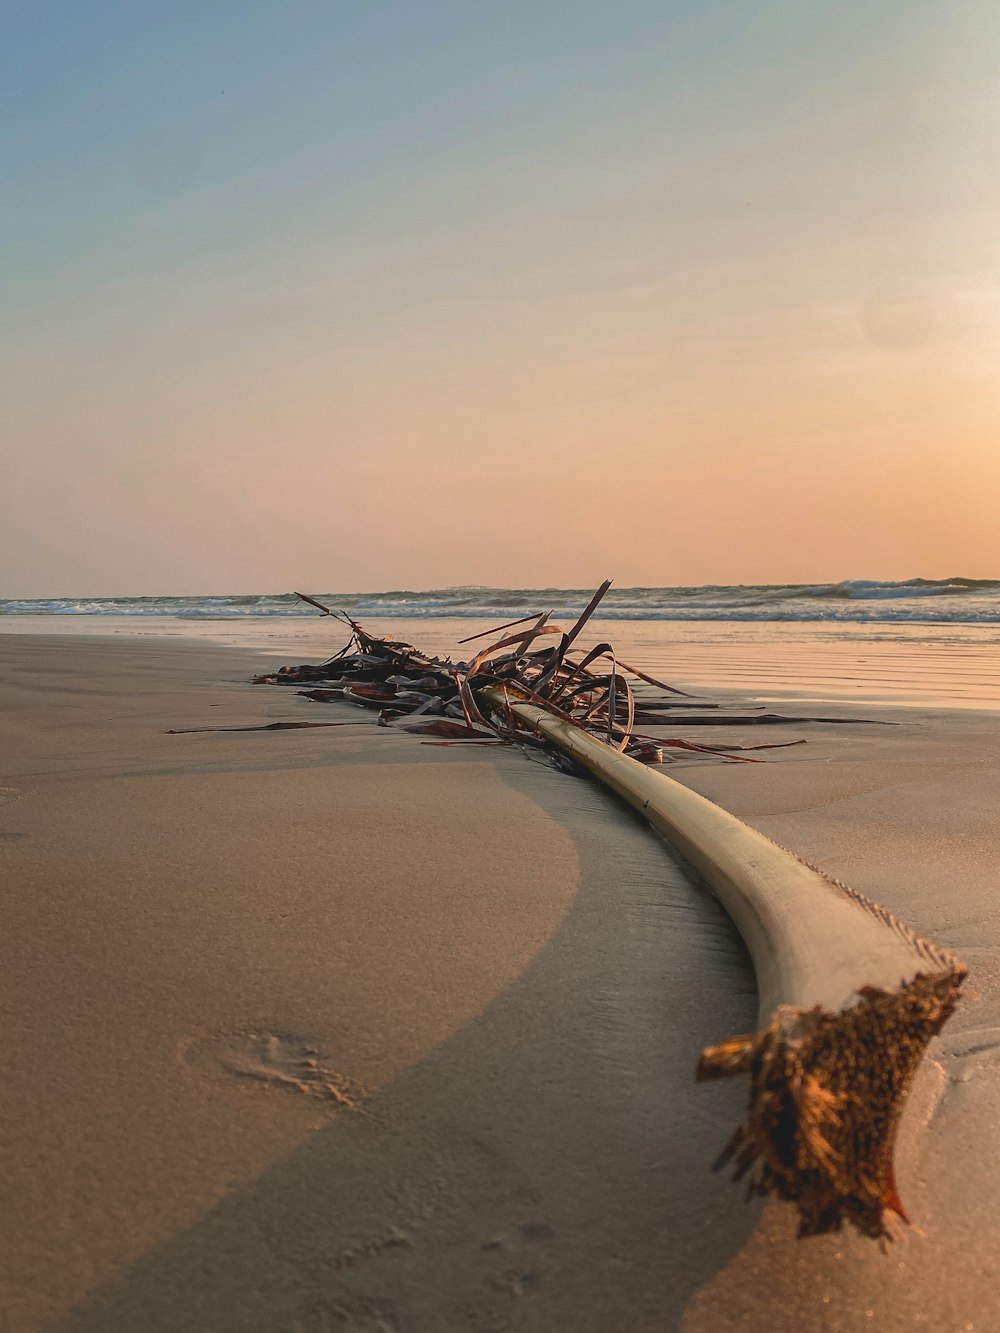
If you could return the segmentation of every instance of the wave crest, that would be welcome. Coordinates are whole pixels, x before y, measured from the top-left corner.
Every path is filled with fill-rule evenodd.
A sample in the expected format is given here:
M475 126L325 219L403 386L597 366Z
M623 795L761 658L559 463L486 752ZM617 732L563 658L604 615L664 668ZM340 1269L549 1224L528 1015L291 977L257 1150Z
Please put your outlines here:
M848 580L823 585L708 585L704 586L612 588L599 609L598 618L614 620L852 621L857 622L1000 623L1000 580L953 578L936 580L920 578L903 581ZM316 594L319 600L334 608L346 610L359 619L426 618L434 617L512 619L534 610L551 610L559 620L576 617L590 598L591 589L525 588L509 589L463 586L423 591L398 589L384 592ZM149 617L170 617L192 620L226 620L253 617L305 618L317 613L290 593L259 594L190 597L139 597L0 599L0 616L51 615Z

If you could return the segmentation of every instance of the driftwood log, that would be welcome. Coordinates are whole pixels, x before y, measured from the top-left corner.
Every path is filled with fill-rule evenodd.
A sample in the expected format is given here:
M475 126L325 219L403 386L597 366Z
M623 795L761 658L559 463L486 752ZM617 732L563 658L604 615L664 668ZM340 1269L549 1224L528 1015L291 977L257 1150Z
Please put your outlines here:
M748 752L777 746L709 745L662 733L664 725L742 725L854 721L783 716L691 697L618 659L608 642L581 652L575 642L611 584L602 585L571 630L561 630L544 611L486 632L502 636L466 662L429 657L407 644L371 635L343 612L334 612L308 596L303 599L351 628L350 642L321 665L292 667L256 679L260 683L311 686L302 693L315 702L345 701L379 710L379 721L432 737L430 744L531 744L592 775L638 810L717 895L749 947L760 993L757 1032L726 1039L704 1051L695 1073L701 1080L746 1073L750 1082L749 1110L720 1157L755 1195L773 1195L797 1206L801 1237L836 1230L847 1220L867 1237L889 1239L896 1219L908 1220L894 1180L894 1147L905 1101L925 1049L955 1008L967 969L953 953L922 938L886 910L803 862L704 798L654 769L680 751L754 763ZM661 692L636 696L632 680Z
M506 708L633 806L689 862L718 897L744 939L753 960L759 992L759 1029L753 1034L727 1039L703 1052L696 1074L702 1079L749 1073L751 1087L748 1114L726 1147L719 1165L733 1161L737 1179L747 1176L752 1194L773 1195L798 1205L801 1236L836 1230L848 1219L866 1236L889 1237L892 1217L908 1220L896 1187L893 1166L895 1140L907 1095L926 1047L953 1011L967 970L954 954L921 938L888 911L808 865L695 792L633 760L533 704L513 701L495 688L483 692L499 709Z

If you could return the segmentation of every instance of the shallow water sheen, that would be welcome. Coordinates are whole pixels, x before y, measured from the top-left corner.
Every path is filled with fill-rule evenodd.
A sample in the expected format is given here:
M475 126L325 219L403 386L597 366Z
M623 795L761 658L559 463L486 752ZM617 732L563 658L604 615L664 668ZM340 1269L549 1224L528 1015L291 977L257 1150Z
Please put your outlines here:
M731 692L763 702L785 700L991 710L1000 708L1000 626L968 624L755 623L631 620L601 621L595 617L580 641L585 646L611 639L620 659L691 692ZM282 661L318 661L340 648L344 638L342 627L319 615L304 619L258 617L234 620L49 615L0 617L0 631L183 639L250 648ZM462 659L490 641L486 638L464 644L460 641L497 625L498 620L442 618L406 619L365 618L366 629L414 644L424 652Z

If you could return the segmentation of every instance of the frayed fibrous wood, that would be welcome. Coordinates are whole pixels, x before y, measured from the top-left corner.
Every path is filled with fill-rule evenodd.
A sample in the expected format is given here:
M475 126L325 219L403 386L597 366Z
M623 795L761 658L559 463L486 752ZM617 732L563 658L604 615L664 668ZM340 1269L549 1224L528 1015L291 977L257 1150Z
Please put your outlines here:
M926 1046L953 1011L967 969L954 954L919 937L887 911L800 860L697 794L646 766L666 762L672 749L756 763L737 751L778 746L712 746L636 732L641 725L742 725L847 721L730 710L699 699L634 698L628 674L675 696L683 692L621 662L608 642L581 653L572 646L611 584L606 581L568 632L552 624L543 611L472 637L501 636L465 663L427 657L409 645L370 635L349 616L306 597L307 602L350 628L351 642L322 665L285 668L259 682L319 685L306 695L319 703L338 698L380 708L380 724L436 713L406 725L439 745L528 742L542 746L576 770L587 770L640 811L705 880L731 916L754 960L760 998L757 1032L725 1039L704 1051L696 1072L700 1079L746 1074L751 1088L747 1113L719 1158L753 1195L772 1196L796 1204L802 1236L837 1230L848 1220L864 1235L883 1240L891 1236L894 1219L907 1219L894 1179L894 1146L905 1101Z
M967 969L953 953L922 938L887 911L805 863L698 794L632 760L542 708L507 698L506 708L636 808L699 873L732 917L753 958L759 989L759 1027L756 1033L725 1040L703 1052L696 1074L701 1079L750 1074L749 1109L718 1163L733 1163L736 1179L746 1178L750 1195L775 1196L798 1206L801 1236L837 1230L848 1220L865 1236L891 1238L894 1218L907 1220L895 1183L893 1163L895 1141L905 1101L926 1046L954 1010ZM499 703L495 689L484 694Z

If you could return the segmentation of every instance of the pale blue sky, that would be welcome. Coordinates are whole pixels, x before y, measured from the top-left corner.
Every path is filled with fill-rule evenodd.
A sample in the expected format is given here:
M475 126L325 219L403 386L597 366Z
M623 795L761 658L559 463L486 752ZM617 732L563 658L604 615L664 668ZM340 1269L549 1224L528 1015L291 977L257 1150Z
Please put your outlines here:
M203 3L59 3L6 8L0 66L0 335L2 339L0 595L282 590L299 582L353 588L462 582L583 585L607 574L646 584L997 573L994 502L1000 480L997 342L1000 289L1000 19L990 3L477 3Z

